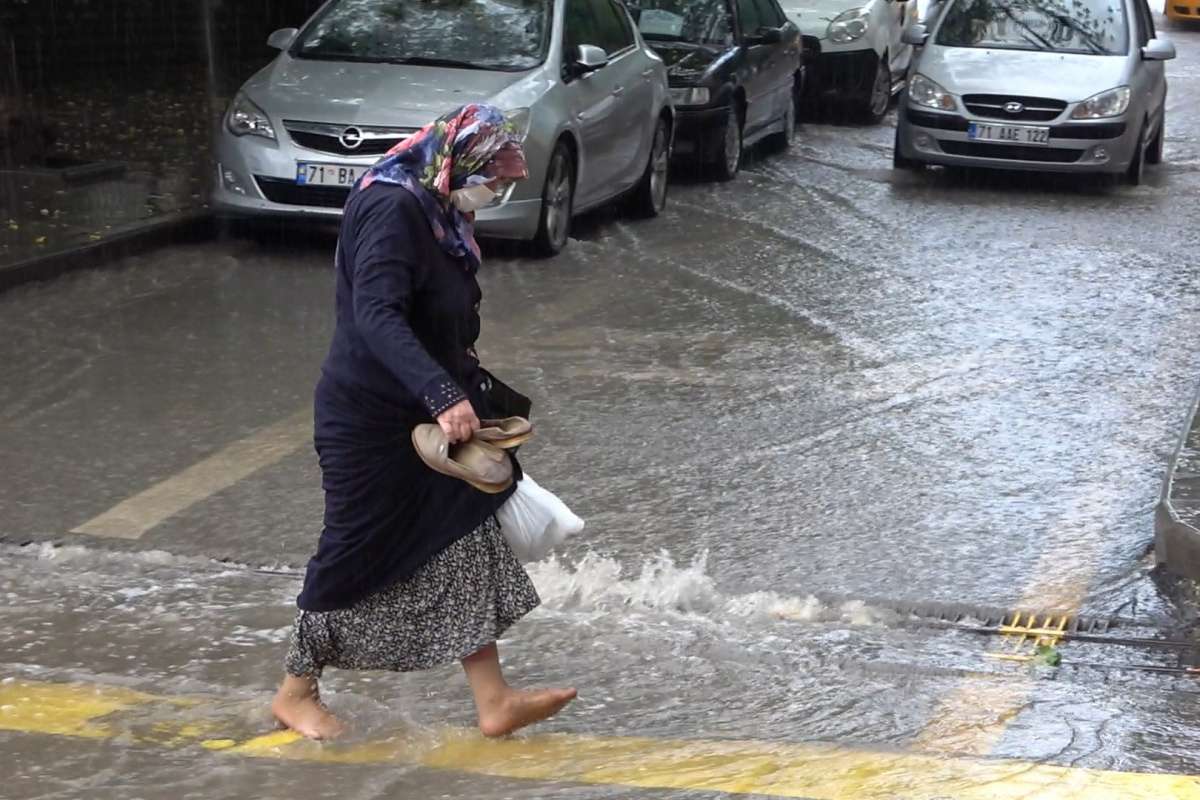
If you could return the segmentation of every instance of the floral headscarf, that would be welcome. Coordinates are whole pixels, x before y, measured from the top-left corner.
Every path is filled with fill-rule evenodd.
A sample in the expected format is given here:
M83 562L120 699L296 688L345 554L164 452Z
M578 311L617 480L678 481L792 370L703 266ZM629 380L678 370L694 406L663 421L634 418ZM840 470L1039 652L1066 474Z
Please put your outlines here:
M480 251L474 235L474 215L461 213L450 201L450 193L465 186L494 179L517 180L527 177L527 167L519 136L500 111L490 105L472 104L447 114L396 145L362 176L355 191L361 191L376 182L400 185L414 195L422 206L435 238L444 251L455 257L466 259L471 270L479 269Z

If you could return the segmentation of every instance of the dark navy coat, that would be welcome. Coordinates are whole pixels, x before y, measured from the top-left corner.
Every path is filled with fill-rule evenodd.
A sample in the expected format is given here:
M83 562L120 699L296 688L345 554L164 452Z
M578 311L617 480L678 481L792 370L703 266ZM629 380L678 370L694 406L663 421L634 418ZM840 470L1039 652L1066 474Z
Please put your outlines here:
M433 556L483 523L512 494L487 495L456 479L433 472L418 458L410 439L413 427L430 421L463 398L470 400L480 418L489 417L485 380L474 347L480 331L480 289L474 272L441 249L417 200L401 186L377 183L352 195L345 209L336 256L336 328L315 394L315 444L320 463L325 500L324 526L316 555L310 560L298 605L304 610L323 611L347 607L370 594L408 577Z

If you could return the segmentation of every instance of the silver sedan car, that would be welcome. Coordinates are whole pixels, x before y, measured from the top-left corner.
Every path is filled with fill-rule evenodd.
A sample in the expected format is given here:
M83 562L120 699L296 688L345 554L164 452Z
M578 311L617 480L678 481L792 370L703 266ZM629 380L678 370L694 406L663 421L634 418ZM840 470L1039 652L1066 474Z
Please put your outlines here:
M646 46L625 8L616 0L462 0L447 3L422 0L329 0L301 29L277 30L268 43L284 52L243 86L225 115L216 138L217 174L213 204L226 215L338 216L353 181L392 146L441 114L470 102L488 102L501 108L523 129L531 176L478 214L479 232L486 236L532 241L549 255L566 246L572 216L620 197L628 198L635 213L653 217L665 206L674 122L666 71L662 60Z
M930 14L930 24L912 26L905 34L906 40L920 48L911 68L896 135L894 161L896 168L914 168L929 164L1066 172L1094 172L1124 175L1131 184L1141 183L1145 164L1162 161L1167 86L1163 62L1176 56L1172 43L1157 36L1147 0L948 0Z

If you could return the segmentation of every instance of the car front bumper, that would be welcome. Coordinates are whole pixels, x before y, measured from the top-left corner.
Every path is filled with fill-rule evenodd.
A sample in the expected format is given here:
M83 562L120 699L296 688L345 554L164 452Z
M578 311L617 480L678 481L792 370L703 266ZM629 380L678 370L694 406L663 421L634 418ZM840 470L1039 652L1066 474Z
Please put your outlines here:
M675 156L711 156L716 149L720 147L728 114L727 108L723 107L689 108L676 106L675 142L673 151Z
M964 116L956 113L928 111L908 106L900 116L897 145L903 158L931 164L1045 172L1120 173L1128 169L1135 155L1139 130L1125 118L1098 120L1020 124L1050 127L1050 139L1047 145L1034 145L973 141L967 133L971 122L1003 126L1005 121Z
M864 97L870 94L878 67L879 57L865 41L844 46L850 48L859 45L860 49L831 49L828 41L821 41L817 45L806 48L806 53L810 53L805 88L805 97L812 98Z
M214 210L220 215L239 217L274 217L336 220L340 218L349 188L301 186L295 180L297 161L343 164L360 168L372 164L378 157L353 159L341 158L326 153L304 151L287 142L282 143L254 137L236 137L221 129L216 136L216 177L211 199ZM541 208L540 198L514 198L477 213L477 230L481 236L502 239L531 240L536 234ZM527 189L536 194L536 187L522 187Z

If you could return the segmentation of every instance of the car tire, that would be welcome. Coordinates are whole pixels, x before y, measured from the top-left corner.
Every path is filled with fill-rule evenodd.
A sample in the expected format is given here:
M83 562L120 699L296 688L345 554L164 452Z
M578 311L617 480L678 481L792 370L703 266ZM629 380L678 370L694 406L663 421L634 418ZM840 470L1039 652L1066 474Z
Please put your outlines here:
M878 59L876 71L870 91L860 101L861 105L857 112L861 121L867 124L874 125L880 123L886 115L891 104L893 83L888 54L886 52Z
M785 112L783 123L784 127L782 131L773 135L770 140L770 147L779 152L786 152L795 143L798 114L799 97L797 87L793 86L789 99L789 106Z
M915 159L911 159L904 156L901 148L900 137L900 130L898 126L895 133L893 152L893 169L897 170L914 171L923 170L925 163Z
M665 209L667 201L671 152L670 126L667 120L660 117L655 129L651 145L651 150L645 171L630 199L629 211L634 217L645 219L657 217Z
M734 180L740 171L744 147L743 124L742 116L736 107L731 106L726 111L726 118L722 131L720 145L715 166L715 176L719 181L726 182Z
M1143 180L1146 161L1146 136L1148 129L1148 124L1144 124L1136 142L1134 156L1125 175L1125 182L1130 186L1140 186Z
M1150 143L1147 148L1145 158L1146 164L1156 165L1161 164L1163 160L1165 129L1165 111L1164 111L1155 137Z
M544 257L552 257L562 251L568 242L574 205L575 177L574 158L570 148L565 141L560 140L551 155L544 184L538 229L533 242L535 252Z

